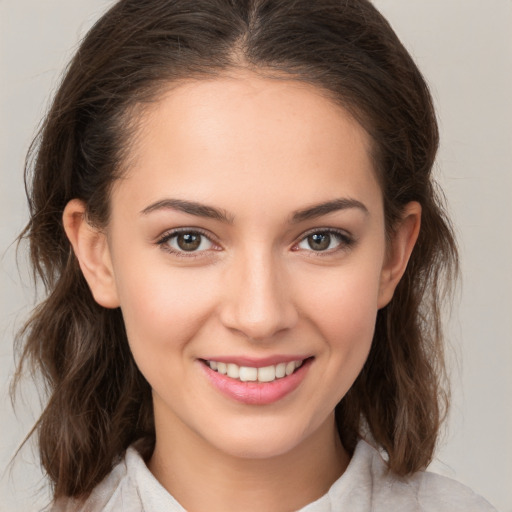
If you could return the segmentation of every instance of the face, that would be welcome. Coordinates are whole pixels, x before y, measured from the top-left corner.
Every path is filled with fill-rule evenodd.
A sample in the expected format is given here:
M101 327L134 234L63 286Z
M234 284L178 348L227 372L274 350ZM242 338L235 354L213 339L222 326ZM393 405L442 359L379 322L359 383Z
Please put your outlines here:
M112 192L111 217L107 230L106 267L112 276L111 295L121 308L134 359L153 389L158 441L164 430L186 432L219 451L243 457L270 457L291 451L332 421L334 408L354 382L365 361L371 345L377 311L389 300L390 293L382 198L369 153L370 140L359 124L312 86L295 82L242 75L182 84L166 94L143 114L125 177L116 183Z

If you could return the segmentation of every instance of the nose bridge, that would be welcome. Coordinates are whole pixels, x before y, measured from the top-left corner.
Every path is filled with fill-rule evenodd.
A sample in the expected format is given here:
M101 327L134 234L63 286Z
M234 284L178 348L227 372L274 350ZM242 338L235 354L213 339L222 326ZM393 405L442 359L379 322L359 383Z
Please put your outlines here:
M277 333L293 326L297 319L297 315L291 299L290 289L282 264L270 248L256 250L252 249L245 250L233 262L229 269L226 284L226 299L222 314L224 324L229 328L237 331L254 340L267 340Z

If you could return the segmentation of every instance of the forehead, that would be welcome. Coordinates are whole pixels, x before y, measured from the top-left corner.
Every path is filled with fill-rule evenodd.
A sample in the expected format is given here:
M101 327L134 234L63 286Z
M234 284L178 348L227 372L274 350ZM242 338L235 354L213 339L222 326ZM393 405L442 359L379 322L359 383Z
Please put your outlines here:
M252 198L255 203L288 198L292 192L294 198L305 203L318 202L340 196L352 196L372 190L374 201L379 201L380 194L370 154L371 141L367 133L343 108L336 104L320 89L310 84L283 78L266 78L247 72L213 79L192 81L173 86L142 112L139 119L137 135L130 150L129 166L120 187L131 193L131 202L155 201L165 194L186 199L192 194L195 200L233 202L235 198Z

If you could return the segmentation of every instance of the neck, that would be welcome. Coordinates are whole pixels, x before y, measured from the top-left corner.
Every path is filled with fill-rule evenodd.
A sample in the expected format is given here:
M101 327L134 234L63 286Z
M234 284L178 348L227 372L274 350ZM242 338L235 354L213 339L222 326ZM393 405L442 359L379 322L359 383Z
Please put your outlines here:
M156 443L153 455L148 465L150 470L159 481L186 510L217 512L239 511L250 512L256 511L279 512L300 509L324 495L332 484L345 471L350 458L339 440L333 414L309 438L289 452L269 458L257 459L238 457L220 451L192 432L174 426L172 434L160 428L156 417Z

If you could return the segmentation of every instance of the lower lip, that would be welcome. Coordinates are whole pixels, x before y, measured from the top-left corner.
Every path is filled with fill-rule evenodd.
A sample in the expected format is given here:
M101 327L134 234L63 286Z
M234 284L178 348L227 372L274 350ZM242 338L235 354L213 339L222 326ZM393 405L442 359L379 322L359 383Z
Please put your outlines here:
M311 358L306 360L295 372L288 376L266 383L254 382L243 382L229 377L211 369L209 366L201 362L201 366L207 377L217 390L226 396L240 403L251 405L265 405L274 403L282 399L294 391L301 383L305 377L313 359Z

